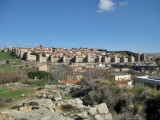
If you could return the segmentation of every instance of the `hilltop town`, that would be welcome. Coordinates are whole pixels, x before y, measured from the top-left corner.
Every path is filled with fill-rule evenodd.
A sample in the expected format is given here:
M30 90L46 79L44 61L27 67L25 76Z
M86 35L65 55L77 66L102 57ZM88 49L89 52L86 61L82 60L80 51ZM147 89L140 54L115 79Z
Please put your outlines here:
M145 54L137 53L138 54L130 52L130 54L126 54L124 55L120 53L116 53L110 52L106 50L101 49L97 49L79 48L81 49L74 48L70 49L58 48L42 47L42 44L40 47L32 48L24 48L18 47L14 48L11 46L9 47L9 51L13 52L16 56L27 61L34 61L36 60L40 62L45 62L49 61L53 63L68 63L72 62L77 63L126 63L131 62L129 63L139 62L143 61L144 63L146 60L146 56Z
M159 58L147 56L142 53L136 53L129 51L109 51L102 49L74 48L70 49L46 47L41 46L34 48L11 47L5 48L0 50L0 115L1 115L0 119L7 120L23 120L21 119L30 120L34 119L37 120L50 120L54 119L59 120L118 120L127 119L129 115L134 120L144 119L153 120L147 117L151 116L156 119L158 113L154 114L150 112L150 107L153 108L153 106L149 106L151 100L159 101L160 79ZM158 111L159 107L154 110Z

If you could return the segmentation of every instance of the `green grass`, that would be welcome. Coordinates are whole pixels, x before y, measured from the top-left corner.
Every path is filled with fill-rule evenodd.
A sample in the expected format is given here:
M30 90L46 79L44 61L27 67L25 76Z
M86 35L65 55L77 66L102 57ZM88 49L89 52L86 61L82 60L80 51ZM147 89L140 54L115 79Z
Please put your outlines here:
M14 63L4 64L0 64L0 70L3 70L1 71L6 70L10 70L21 69L21 66L24 66L23 63L19 62L21 61L17 61Z
M21 67L23 65L21 61L14 57L11 52L1 52L0 55L0 61L5 61L9 60L10 62L13 61L14 61L14 63L4 64L0 64L0 71L7 70L11 70L20 69L20 65Z
M29 88L25 88L18 90L14 90L9 88L1 87L0 88L0 98L9 98L16 99L20 98L21 94L25 94L26 95L31 94L35 91L33 89Z
M13 60L14 58L14 57L11 52L1 52L0 55L0 61L9 60Z
M19 60L15 59L15 63L4 64L0 64L0 71L7 70L23 70L21 69L25 70L29 70L31 68L29 68L27 63L23 63Z

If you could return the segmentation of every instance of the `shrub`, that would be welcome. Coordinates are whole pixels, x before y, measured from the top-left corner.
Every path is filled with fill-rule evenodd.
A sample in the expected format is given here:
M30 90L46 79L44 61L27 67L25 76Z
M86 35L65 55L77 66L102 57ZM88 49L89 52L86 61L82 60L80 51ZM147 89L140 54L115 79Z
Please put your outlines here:
M20 80L24 80L28 78L24 75L26 74L23 74L18 71L1 71L0 74L0 84L3 84L12 82L16 82Z
M10 108L12 109L17 109L21 107L20 105L15 105Z
M0 98L0 108L6 105L5 102L6 101L2 98Z
M39 54L35 52L32 52L31 55L33 55L38 56Z
M155 97L147 100L146 103L146 108L145 112L147 113L147 120L158 120L160 117L160 95L159 95Z
M9 102L14 101L10 98L0 98L0 108L5 106L7 102Z
M88 82L84 80L84 81L81 82L82 87L81 88L77 88L76 90L76 88L72 90L73 94L73 97L81 97L85 105L93 105L103 103L103 102L107 104L110 110L114 110L114 107L121 92L121 90L118 86L112 85L106 85L99 82L91 82L93 81Z
M135 115L129 112L126 112L122 114L118 114L113 117L113 120L142 120L141 116L137 115Z
M5 102L10 102L14 100L11 98L7 98L6 97Z
M47 79L52 78L52 76L49 72L41 71L37 71L35 72L30 72L26 75L28 75L30 79L36 79L34 78L43 79Z
M134 108L132 105L133 101L132 95L131 97L130 95L126 93L122 93L124 94L120 95L120 97L119 97L115 106L114 109L117 113L124 113L128 111L131 111L132 112Z
M62 110L67 111L71 111L76 109L75 106L74 106L70 104L64 104L66 105L61 105Z
M44 53L41 55L44 57L46 57L46 54Z

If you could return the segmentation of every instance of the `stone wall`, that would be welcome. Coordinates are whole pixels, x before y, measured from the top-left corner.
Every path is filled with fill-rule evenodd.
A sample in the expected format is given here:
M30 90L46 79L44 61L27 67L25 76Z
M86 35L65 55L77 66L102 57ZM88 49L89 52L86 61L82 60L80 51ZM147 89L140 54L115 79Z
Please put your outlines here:
M42 57L42 55L37 56L33 55L31 55L31 51L30 51L27 49L14 48L10 48L15 55L19 58L23 59L27 61L31 61L36 60L40 62L40 63L43 62L47 62L48 60L54 63L61 63L59 62L68 63L72 62L79 63L102 63L100 62L107 63L112 63L110 62L117 63L121 63L119 62L124 63L131 62L131 63L135 62L146 61L146 55L144 54L137 54L134 58L133 56L125 57L126 56L119 57L115 56L111 57L103 56L103 57L101 56L97 56L96 58L89 56L89 55L84 58L76 56L74 57L65 57L67 56L59 57L55 57L51 56L47 57Z
M30 55L30 60L32 61L36 61L37 60L37 56L33 55Z

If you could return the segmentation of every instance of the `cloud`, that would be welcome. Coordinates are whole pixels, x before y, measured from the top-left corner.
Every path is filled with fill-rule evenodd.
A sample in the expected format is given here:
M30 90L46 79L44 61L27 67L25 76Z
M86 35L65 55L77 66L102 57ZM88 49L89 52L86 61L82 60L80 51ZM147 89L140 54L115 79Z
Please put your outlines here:
M128 2L119 2L120 7L121 6L125 6L128 5Z
M25 46L31 46L34 47L32 46L36 47L40 45L37 43L25 43Z
M100 0L99 5L98 4L99 10L96 12L101 13L107 11L113 11L115 8L116 3L111 0Z
M111 11L115 10L115 8L122 7L128 5L128 2L125 1L121 2L115 2L112 0L99 0L99 6L98 4L99 10L96 12L100 13L104 12Z

